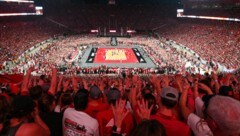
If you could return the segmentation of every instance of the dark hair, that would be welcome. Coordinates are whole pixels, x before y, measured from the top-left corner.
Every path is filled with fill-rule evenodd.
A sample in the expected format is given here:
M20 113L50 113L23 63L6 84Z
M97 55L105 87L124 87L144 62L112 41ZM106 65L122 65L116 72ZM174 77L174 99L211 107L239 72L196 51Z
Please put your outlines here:
M5 96L1 95L0 96L0 123L2 123L6 122L8 113L9 113L10 107L8 102Z
M75 94L74 99L74 106L75 110L82 111L86 109L87 108L88 100L89 93L88 92L86 89L82 89L80 90Z
M211 83L211 79L209 78L205 78L207 79L200 80L199 83L201 83L207 86L212 89L216 89L214 88L212 88L210 84ZM199 94L200 93L205 93L206 91L198 87Z
M34 111L35 105L35 104L31 97L27 96L23 96L19 95L14 97L12 102L11 105L10 116L16 118L21 118L25 116L27 116Z
M144 98L145 101L148 101L148 108L150 108L153 104L153 108L151 112L151 115L156 114L157 110L156 104L156 100L154 96L151 94L145 94L143 98Z
M10 124L10 119L12 118L16 118L21 119L23 117L28 117L34 110L35 104L31 97L27 96L26 96L16 95L18 96L14 96L13 100L10 105L9 112L9 113L4 123L2 131L1 130L0 135L6 135L6 133L8 132L11 122Z
M49 112L53 112L51 110L51 106L55 100L54 96L49 94L44 94L38 102L38 104L40 112L42 115Z
M115 106L117 101L118 100L109 100L109 104Z
M41 75L40 78L41 80L45 80L46 76L47 75Z
M62 106L70 105L73 101L72 96L70 93L64 93L61 98L61 102Z
M154 86L148 83L142 90L141 92L143 96L144 95L150 93L152 93L154 89L153 87ZM147 92L148 91L150 92Z
M162 105L166 107L168 109L170 109L174 108L177 103L177 101L170 100L165 98L161 97L161 101ZM167 94L170 95L172 94Z
M42 95L43 90L41 86L37 85L38 86L31 87L29 90L30 97L34 100L36 100L40 99L40 98Z
M0 135L4 134L6 133L8 129L10 124L10 119L9 121L8 115L10 110L10 106L5 96L1 95L0 96L0 124L3 124L3 127L1 131L0 129Z
M219 95L226 96L233 97L233 88L230 86L221 86L219 89ZM231 95L229 94L231 91L232 94Z
M131 136L166 136L166 131L163 125L156 120L145 120L143 121L132 131Z
M204 95L202 98L202 99L204 103L204 108L203 113L206 119L207 115L207 109L209 105L210 100L215 96L217 95Z

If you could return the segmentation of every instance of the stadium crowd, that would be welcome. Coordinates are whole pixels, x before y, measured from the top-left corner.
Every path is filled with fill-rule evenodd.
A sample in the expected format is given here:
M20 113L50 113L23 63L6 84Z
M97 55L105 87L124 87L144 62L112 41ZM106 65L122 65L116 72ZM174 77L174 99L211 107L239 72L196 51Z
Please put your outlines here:
M161 8L145 8L138 6L132 9L128 7L124 14L120 15L121 8L113 10L111 6L106 9L86 6L75 12L60 8L52 9L47 17L5 22L1 20L0 25L0 63L11 61L16 66L11 72L16 74L11 78L0 75L0 136L17 136L22 135L33 136L73 136L77 135L96 136L121 136L125 135L140 136L147 136L151 135L162 136L240 136L240 69L234 73L212 73L197 74L198 68L207 69L208 66L199 63L198 59L154 38L142 36L119 40L120 44L128 46L140 45L147 55L158 65L160 69L129 69L133 72L120 71L116 68L108 68L104 66L93 68L87 68L73 67L74 59L79 60L89 46L104 46L109 45L109 39L93 37L88 35L64 36L55 42L47 43L34 54L27 54L19 60L17 58L36 44L52 37L57 37L65 32L67 28L85 31L94 28L108 26L107 21L111 12L120 17L119 24L124 27L135 27L139 29L156 29L159 34L169 40L173 40L193 50L206 60L220 63L230 68L239 68L240 33L239 24L229 22L178 20L178 23L163 25L165 21ZM166 69L180 72L176 74L169 74L156 75ZM189 62L197 68L191 69L189 74L183 67ZM68 66L65 75L56 68L62 65ZM13 82L17 77L17 73L27 73L24 77L19 76L19 81ZM150 15L156 16L147 20ZM36 73L42 76L31 76ZM80 76L75 75L79 73L84 73ZM97 75L88 75L90 72ZM119 73L117 74L107 75L111 73ZM58 18L54 15L58 13Z
M138 5L136 8L140 14L136 17L134 12L129 12L130 17L125 17L119 16L120 23L123 27L127 27L125 25L139 26L139 30L147 23L145 22L138 21L134 24L134 20L146 20L140 18L146 18L147 16L151 16L148 27L153 30L156 30L159 34L167 39L176 41L179 44L181 44L191 49L201 56L201 58L210 62L220 63L230 69L235 69L239 68L239 49L240 37L239 24L231 22L211 21L197 20L199 21L189 20L175 20L164 18L164 15L155 15L154 13L158 8L157 6L152 9L149 7L146 9ZM107 16L112 9L111 7L100 7L88 6L79 11L76 7L72 9L72 11L64 10L60 12L58 8L46 9L49 13L47 18L29 19L15 22L13 21L4 21L0 23L0 40L2 41L0 47L2 52L0 59L1 64L6 61L10 61L15 62L18 57L34 45L52 37L63 34L67 28L78 31L86 31L86 29L95 29L102 26L107 26L102 19L107 18ZM142 40L146 40L142 45L148 45L152 47L145 47L146 52L153 54L153 61L160 66L169 65L177 71L181 71L183 64L190 61L193 65L197 65L206 70L206 66L202 66L193 58L185 54L184 52L180 53L168 46L163 46L156 42L154 44L148 41L148 38L142 38ZM74 18L70 15L68 20L54 16L55 11L63 16L68 16L69 12L73 14L73 16L81 12L89 14L89 16L82 16L86 14L81 14L82 17ZM96 13L94 12L99 12L99 14L106 14L101 18L95 17ZM117 7L120 8L113 12L117 15L121 13L120 11L121 7ZM171 60L175 60L182 65L177 65ZM86 27L86 24L93 24L93 26ZM52 60L61 59L61 57L57 57ZM95 24L92 22L103 23L101 24ZM128 6L126 11L131 10ZM99 10L94 11L95 7ZM154 19L156 18L161 18L161 20ZM80 20L90 21L86 22ZM196 71L198 71L196 67ZM174 54L172 55L167 54Z
M25 73L27 68L31 67L33 64L36 68L36 74L49 74L51 66L61 67L65 67L65 74L76 73L87 73L91 74L106 73L119 73L118 67L94 67L82 68L80 63L85 51L90 47L101 47L110 46L109 38L98 38L94 36L90 35L77 35L75 36L68 36L56 38L56 42L46 42L46 47L43 43L38 51L30 52L30 51L23 56L14 63L15 67L12 68L6 67L6 71L9 73ZM150 57L156 65L156 67L152 69L148 68L128 69L127 72L132 73L183 73L184 71L188 71L191 73L200 73L201 70L207 71L207 65L203 65L197 58L186 53L187 52L180 51L173 47L152 37L145 36L135 36L131 38L122 38L118 40L120 46L137 46L142 47L144 51L140 53L145 55L144 56ZM186 66L187 63L191 63L191 65L187 67Z
M200 55L200 57L208 61L222 64L229 69L235 69L239 68L240 64L239 56L240 56L239 52L240 48L240 29L239 23L222 21L197 20L189 20L179 20L177 24L166 27L158 31L159 34L169 40L173 40L180 44L181 44L191 49Z
M48 39L52 37L56 37L63 34L66 30L66 29L50 23L49 21L45 19L37 18L32 17L32 19L26 18L17 18L18 20L17 22L13 21L17 19L10 18L5 20L3 20L0 24L0 42L1 40L0 47L1 53L0 57L0 61L1 65L4 61L16 61L17 58L36 44Z
M240 113L240 83L239 74L222 74L218 75L214 73L202 75L198 74L188 74L158 75L142 76L129 74L125 76L87 76L77 77L74 75L66 77L57 75L57 69L52 67L50 76L42 75L38 77L30 75L35 71L34 67L30 67L23 79L20 83L12 84L7 83L1 84L0 103L0 134L4 136L11 135L35 135L44 136L51 135L55 136L88 135L99 136L111 135L115 136L126 135L143 135L172 136L178 135L183 136L189 136L193 135L198 136L208 135L213 136L238 136L240 133L240 121L238 116Z
M197 72L198 74L200 71L200 67L202 67L202 69L207 69L206 66L205 66L198 61L197 57L193 56L190 55L185 52L177 50L177 49L166 43L161 41L158 39L151 37L137 36L130 39L128 39L120 40L121 43L129 45L134 44L139 44L143 45L143 47L146 53L149 54L149 55L158 67L166 67L164 68L170 67L175 71L182 72L185 70L185 66L187 62L190 62L191 63L191 67L195 69L191 70L189 70L193 73ZM137 41L137 43L134 43L134 41Z
M170 39L191 49L200 55L200 57L210 62L219 63L224 65L229 69L235 69L239 68L239 38L240 33L238 28L238 24L231 23L227 24L223 22L209 21L200 21L196 22L192 20L191 21L187 20L187 21L180 20L178 25L173 25L168 27L161 28L158 32L160 36L164 36L166 39ZM24 21L16 23L10 22L1 23L1 43L1 62L2 63L6 61L11 61L15 63L20 55L31 47L38 43L51 37L57 37L58 34L64 33L65 29L66 28L58 27L54 24L50 25L47 20L44 19L39 21L39 19L33 20L28 22ZM143 45L145 51L149 54L151 54L152 60L160 67L165 67L165 66L174 68L177 71L182 71L183 67L186 62L190 62L191 64L196 66L192 71L199 71L199 67L203 69L207 69L207 65L204 66L191 56L190 56L184 52L178 52L173 48L160 42L160 41L142 37L137 37L134 39L139 40L140 45ZM65 54L69 54L67 50L63 51L61 56L57 53L52 53L51 59L47 59L55 62L58 64L61 60ZM85 44L87 40L79 36L82 41L78 41L76 36L74 39L69 38L69 40L78 42L78 44ZM121 42L128 44L135 43L129 39ZM36 23L37 21L40 22L37 28ZM56 45L65 44L58 42L60 43L55 43ZM51 54L49 50L46 49L45 51ZM94 43L94 41L90 41L87 43ZM98 39L92 38L92 40L100 40ZM103 44L108 42L104 40ZM32 35L33 32L37 35ZM49 56L48 54L43 57ZM179 63L173 63L174 61ZM24 70L20 70L21 72Z

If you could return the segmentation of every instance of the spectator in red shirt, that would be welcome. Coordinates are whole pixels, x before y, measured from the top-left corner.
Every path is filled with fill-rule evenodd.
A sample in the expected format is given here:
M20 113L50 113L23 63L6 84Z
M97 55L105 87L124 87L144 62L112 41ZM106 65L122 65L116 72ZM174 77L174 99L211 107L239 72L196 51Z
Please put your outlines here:
M158 112L150 117L151 119L155 119L159 121L165 127L167 135L170 136L175 136L177 133L178 135L179 136L190 136L190 129L187 124L181 121L173 114L174 108L177 104L179 95L177 90L175 88L169 87L164 87L162 90L161 95L160 108Z
M95 118L97 113L101 111L107 110L108 108L108 103L104 103L104 101L102 97L102 94L99 88L97 88L99 87L95 85L91 87L90 90L90 97L91 99L86 110L86 114L87 113L94 118Z
M102 136L111 135L112 129L112 128L114 125L113 111L112 110L109 106L109 109L104 111L99 112L96 116L97 121L98 119L99 124L100 136ZM129 135L134 126L133 122L133 118L131 114L129 112L123 120L123 122L121 126L121 133ZM116 102L116 101L120 99L121 95L120 91L116 88L111 88L108 93L107 95L109 104L111 104L115 106ZM127 110L126 108L125 110Z
M133 131L131 135L134 136L150 136L148 135L155 136L167 136L164 128L163 125L156 120L145 120L141 122Z

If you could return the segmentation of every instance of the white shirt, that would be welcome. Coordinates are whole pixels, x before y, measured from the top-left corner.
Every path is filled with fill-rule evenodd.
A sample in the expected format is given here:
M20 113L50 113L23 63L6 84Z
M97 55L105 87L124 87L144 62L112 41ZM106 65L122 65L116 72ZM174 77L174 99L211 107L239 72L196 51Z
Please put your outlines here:
M204 121L200 122L201 120L201 118L196 115L192 113L188 116L188 118L187 123L190 127L194 133L195 135L196 136L213 136L213 134L207 123L207 122Z
M191 113L188 117L188 121L187 122L190 127L196 136L213 136L212 132L208 125L204 120L202 122L201 119L203 116L203 111L202 113L204 103L203 102L201 98L199 97L198 96L195 100L195 104L196 114Z
M67 108L64 113L63 120L62 119L63 131L63 136L99 136L99 125L96 119L93 118L87 114L81 111L77 111L73 108Z
M213 134L207 123L208 122L202 121L201 122L203 115L203 111L202 113L204 103L200 97L197 97L195 100L195 104L196 114L191 113L188 117L187 123L190 127L196 136L213 136Z
M204 103L200 97L198 97L195 99L195 103L196 115L197 115L201 118L205 117L204 116L203 113L203 109Z

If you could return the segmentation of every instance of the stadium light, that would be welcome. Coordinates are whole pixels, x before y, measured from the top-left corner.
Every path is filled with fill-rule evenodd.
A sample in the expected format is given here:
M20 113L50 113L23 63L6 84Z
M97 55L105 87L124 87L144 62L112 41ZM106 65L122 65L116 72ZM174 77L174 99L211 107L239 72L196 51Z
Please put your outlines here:
M43 14L35 13L1 13L0 16L21 16L34 15L41 15Z
M38 10L43 10L43 7L39 6L36 6L35 9Z
M204 16L189 15L181 15L183 16L179 16L177 17L186 18L196 18L203 19L218 20L229 21L233 21L240 22L240 19L238 18L232 18L222 17L218 17Z
M98 33L98 30L91 30L91 33Z
M116 30L111 30L108 32L112 33L116 33Z
M137 31L133 30L127 30L127 33L135 33Z
M34 1L22 0L0 0L0 2L11 2L24 3L34 3Z

